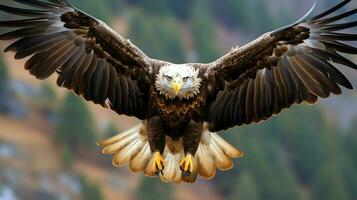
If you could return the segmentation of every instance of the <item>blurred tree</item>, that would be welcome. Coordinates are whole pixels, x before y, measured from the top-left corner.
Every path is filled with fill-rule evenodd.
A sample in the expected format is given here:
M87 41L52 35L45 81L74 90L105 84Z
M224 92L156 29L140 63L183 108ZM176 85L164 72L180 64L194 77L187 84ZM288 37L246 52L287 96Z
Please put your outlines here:
M0 56L0 95L3 94L7 93L9 90L9 74L2 58L2 56Z
M136 188L137 192L135 192L136 196L136 200L154 200L165 199L172 200L174 199L173 188L171 184L161 182L158 178L154 179L154 178L143 177L141 182L137 189Z
M68 168L72 167L73 164L75 160L75 157L70 149L66 146L62 149L61 156L62 162L64 166L64 167L68 169Z
M113 4L115 0L107 1L101 1L101 3L97 3L99 2L96 0L76 1L78 0L69 0L70 3L75 6L79 9L99 19L108 23L110 22L111 18L111 13L109 12L110 8ZM109 4L110 1L110 5Z
M93 125L93 121L91 117L90 113L84 101L80 98L71 93L69 93L65 98L60 108L59 113L59 121L56 127L55 137L55 141L63 144L68 146L72 151L77 151L81 148L94 148L95 140L95 128Z
M222 194L231 194L232 199L235 192L240 189L232 186L232 179L240 178L240 173L250 173L256 181L256 188L259 198L275 200L282 199L300 199L301 197L299 183L292 170L287 152L281 144L282 139L274 135L280 135L279 130L283 130L280 119L275 119L271 121L254 127L246 126L241 127L227 131L229 136L229 140L242 150L248 153L239 161L237 166L232 170L231 175L218 178L215 182Z
M296 172L301 182L305 184L310 184L311 180L321 167L321 163L323 160L324 149L322 141L322 137L327 130L326 123L319 107L299 106L295 106L285 113L284 113L279 117L281 126L283 128L281 137L282 143L286 150L289 152L292 164L291 164Z
M249 0L243 0L247 3L246 4L240 8L245 10L245 18L242 18L246 21L242 22L242 23L247 30L248 31L262 33L267 31L271 31L273 29L274 21L270 12L270 10L268 6L268 1L264 0L257 0L253 1Z
M146 12L146 13L154 15L160 15L160 16L169 14L170 13L169 6L169 0L153 0L147 1L148 0L144 1L143 5L144 9Z
M347 155L349 155L350 158L356 169L357 167L357 115L353 120L347 132L344 136L344 141L343 139L344 145L344 149Z
M195 46L198 56L200 62L210 62L216 59L220 56L220 51L216 42L215 31L214 27L213 18L211 14L211 4L204 0L195 0L193 4L191 28Z
M143 0L132 0L127 2L129 3L129 4L138 6L139 7L143 9L146 15L157 16L166 16L171 13L170 12L169 1L171 0L149 0L151 1Z
M129 5L138 5L142 4L145 0L132 0L125 2Z
M357 142L356 137L356 133L357 127L355 123L357 122L356 119L353 119L351 126L343 136L342 131L338 129L337 124L331 127L324 133L324 137L322 139L325 148L324 153L324 159L321 165L330 165L332 162L334 167L331 170L331 172L340 177L342 183L341 185L347 194L350 199L357 199L357 170L356 172L357 165L354 163L356 159L356 150L355 150ZM340 185L339 181L336 183Z
M347 154L345 154L342 144L341 132L335 123L330 123L324 126L325 128L321 137L321 141L323 145L323 150L322 159L320 162L320 167L315 175L312 185L313 190L312 195L313 199L336 199L337 196L339 200L340 199L350 199L349 191L352 191L352 195L355 195L356 183L356 173L351 166L351 160L349 160ZM323 195L321 191L326 191Z
M102 193L98 185L94 184L95 183L91 183L83 176L81 176L81 192L83 199L84 200L104 200L103 194Z
M245 172L240 175L236 184L234 187L235 188L233 192L230 196L230 199L235 200L257 200L262 199L260 195L261 195L259 191L258 192L257 184L254 178L251 173L247 172Z
M247 0L238 0L240 1L232 0L227 0L223 1L217 0L213 0L214 8L214 12L218 19L229 27L237 27L241 30L252 33L260 33L270 31L275 27L276 23L274 18L270 12L270 9L268 5L268 1L264 0L253 0L255 1ZM281 15L277 16L276 19L281 19L286 13L281 12Z
M297 21L299 19L297 18L293 18L291 13L292 12L288 10L281 4L280 4L275 6L277 6L277 10L280 12L270 12L271 16L272 23L269 28L268 26L267 28L267 31L271 31L283 26L285 26L288 24L292 24L292 23ZM271 29L272 30L268 30L270 27Z
M341 175L339 172L338 166L333 162L329 162L322 166L322 167L318 173L314 181L312 195L312 199L317 200L337 200L335 199L342 200L346 200L350 199L345 189Z
M219 171L217 171L216 177L212 180L215 186L221 194L225 194L230 197L234 197L232 195L237 188L235 187L237 183L236 179L239 179L239 175L243 172L242 169L242 164L250 161L251 156L252 156L250 151L249 155L245 155L242 159L234 159L234 167L230 170L226 172L222 173ZM249 145L253 143L251 140L254 139L248 135L243 127L236 127L220 133L221 136L243 152L249 152ZM248 171L246 172L254 175L253 171Z
M118 15L116 16L120 16L122 11L123 11L124 4L123 0L106 0L108 1L104 1L102 2L107 2L109 8L112 10L113 14Z
M46 106L52 106L56 103L57 97L56 93L53 87L48 82L44 82L41 86L40 93L38 97L40 102Z
M218 19L225 24L229 26L238 26L246 27L249 22L245 20L248 12L245 8L246 1L244 0L237 1L235 0L227 0L223 1L219 0L213 0L213 10Z
M267 146L264 152L266 153L264 157L267 164L267 168L259 174L265 177L261 177L263 181L259 181L259 185L261 189L264 199L277 200L283 200L287 199L292 200L297 200L301 199L301 196L299 184L289 164L288 155L279 143L281 143L276 141L269 144L269 142L265 145ZM264 173L269 173L266 175L262 174ZM256 180L262 180L258 179Z
M8 108L7 109L8 105L7 104L11 97L12 93L10 86L10 79L9 74L5 65L3 61L2 56L0 56L0 112L7 112Z
M105 138L109 138L114 136L118 134L119 132L117 126L112 123L110 123L108 127L105 129L104 134L103 134Z
M129 34L128 34L135 44L141 48L145 52L150 56L154 58L168 60L178 63L183 62L186 60L185 50L183 46L183 42L181 38L180 31L176 21L170 17L163 18L155 17L148 17L141 14L137 13L131 15L129 23Z
M345 153L347 154L343 153L339 156L341 157L341 161L337 163L339 163L340 168L339 170L342 176L343 184L345 187L345 189L348 194L350 199L357 199L357 173L356 169L357 167L354 165L350 156L348 156L348 152ZM353 156L356 157L356 154Z
M48 122L53 124L57 122L57 120L58 116L56 111L57 107L57 96L55 91L53 87L48 82L44 82L41 86L39 94L36 99L36 103L40 109L43 116Z
M192 11L191 0L170 0L170 9L175 15L178 19L183 20L185 21L189 19Z
M340 156L345 158L343 163L341 163L344 182L345 182L346 189L349 193L351 199L357 199L357 170L356 172L357 166L357 117L355 117L352 121L350 126L346 133L344 135L343 142L344 152Z
M278 200L291 199L301 199L298 183L288 163L286 152L280 144L281 141L274 139L269 140L263 137L263 135L274 133L267 133L260 135L247 132L253 138L247 141L249 141L247 152L249 152L247 159L241 161L240 166L242 171L250 171L255 177L260 192L263 199ZM254 128L250 128L248 129L254 130Z

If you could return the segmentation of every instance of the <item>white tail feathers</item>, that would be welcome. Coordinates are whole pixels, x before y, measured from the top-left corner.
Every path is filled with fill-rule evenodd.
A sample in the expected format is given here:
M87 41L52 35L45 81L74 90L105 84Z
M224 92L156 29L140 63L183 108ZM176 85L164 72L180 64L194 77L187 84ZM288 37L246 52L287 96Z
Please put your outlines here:
M163 155L162 155L165 161L164 166L163 175L160 176L162 181L178 183L182 182L194 183L199 174L202 178L210 179L215 176L217 168L221 170L230 170L233 166L232 158L239 158L243 156L243 153L232 146L218 135L209 131L205 126L198 149L193 161L194 169L190 176L183 176L182 172L180 169L180 161L185 157L184 153L182 139L176 141L166 136L166 145ZM129 164L129 167L132 172L142 172L148 176L156 176L155 172L152 167L152 152L151 152L146 129L146 124L145 122L104 141L98 143L99 146L103 147L102 154L113 154L113 165L119 167Z

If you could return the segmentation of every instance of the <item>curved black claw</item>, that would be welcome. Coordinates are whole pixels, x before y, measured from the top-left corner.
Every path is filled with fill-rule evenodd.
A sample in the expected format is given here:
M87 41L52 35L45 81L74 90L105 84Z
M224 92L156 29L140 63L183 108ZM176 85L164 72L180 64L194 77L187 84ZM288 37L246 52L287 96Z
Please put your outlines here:
M163 171L164 169L160 170L158 170L155 172L156 176L164 175Z
M194 168L193 163L193 156L191 154L187 154L184 159L180 162L180 168L183 173L183 176L190 176L193 171Z
M183 176L187 177L191 175L191 172L189 171L185 171L182 166L180 166L180 170L183 172Z
M152 162L153 171L155 172L156 176L164 175L163 174L163 173L165 162L160 153L161 152L156 152L153 156L153 164Z
M183 175L187 177L191 175L191 172L190 171L186 171L182 173L184 174Z

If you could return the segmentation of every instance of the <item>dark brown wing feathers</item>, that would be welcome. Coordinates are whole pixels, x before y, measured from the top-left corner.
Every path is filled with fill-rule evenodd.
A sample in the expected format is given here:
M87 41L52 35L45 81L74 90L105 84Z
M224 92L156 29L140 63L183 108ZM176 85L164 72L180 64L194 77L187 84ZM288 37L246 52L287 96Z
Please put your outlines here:
M347 79L332 63L336 63L357 70L357 65L339 53L357 54L357 49L345 42L357 40L357 33L342 32L357 27L357 21L348 22L348 17L357 13L356 9L332 16L330 16L352 0L348 0L315 17L264 35L258 39L240 48L235 49L217 61L211 64L206 74L210 77L220 76L225 78L223 89L217 93L217 98L211 102L206 114L206 119L211 125L211 132L229 128L238 125L248 124L265 120L291 106L302 102L315 103L319 97L326 98L333 94L341 94L341 86L352 90L352 85ZM344 20L342 23L337 20Z
M46 79L57 71L58 75L57 85L65 87L88 100L106 107L107 106L119 113L144 119L146 115L151 72L150 61L139 49L115 32L102 22L74 8L64 0L49 0L45 1L31 0L8 0L23 5L16 7L0 4L0 12L4 12L10 20L0 21L0 40L17 40L4 50L15 52L15 59L30 57L25 66L28 71L39 79Z

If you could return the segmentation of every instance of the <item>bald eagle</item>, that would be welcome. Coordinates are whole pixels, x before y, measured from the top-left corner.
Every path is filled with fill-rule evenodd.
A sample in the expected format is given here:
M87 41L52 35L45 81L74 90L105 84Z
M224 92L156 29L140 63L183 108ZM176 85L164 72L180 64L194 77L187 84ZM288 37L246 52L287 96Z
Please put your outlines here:
M356 33L350 34L342 31L355 29L357 23L348 19L357 12L356 8L349 10L345 6L352 0L346 0L317 16L308 19L310 12L296 23L265 34L245 46L234 48L227 54L212 63L204 64L199 63L177 64L150 58L128 40L117 33L101 21L70 5L66 0L3 0L0 5L4 21L0 21L1 40L14 40L4 52L14 52L16 59L28 58L24 68L37 79L45 79L54 74L58 75L57 86L66 88L87 100L113 110L119 114L138 118L143 122L133 128L104 141L98 143L103 149L103 154L113 154L113 165L118 166L128 165L133 172L141 172L149 176L160 176L164 182L194 182L198 175L208 179L215 176L216 169L227 170L233 167L232 158L241 158L243 154L215 133L235 126L260 122L268 119L295 104L307 103L314 104L319 98L326 98L333 94L341 94L341 86L352 90L352 85L334 64L357 69L357 65L340 54L357 54L357 49L345 41L357 41ZM346 8L343 13L337 14L336 10Z

